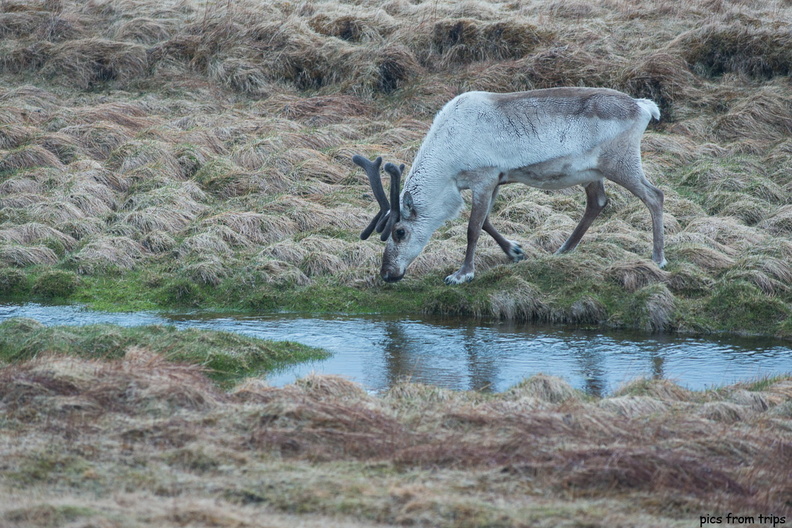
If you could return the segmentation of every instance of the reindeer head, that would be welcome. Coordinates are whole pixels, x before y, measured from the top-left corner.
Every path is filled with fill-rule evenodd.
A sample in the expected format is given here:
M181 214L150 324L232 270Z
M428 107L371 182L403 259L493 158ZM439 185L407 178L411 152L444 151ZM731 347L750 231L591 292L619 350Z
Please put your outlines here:
M385 163L384 170L391 176L390 203L383 188L380 172L383 158L379 157L373 161L356 154L351 160L365 170L375 197L381 209L361 234L361 239L366 240L375 229L382 241L387 241L380 274L386 282L396 282L403 278L407 267L420 253L430 238L424 234L410 194L406 192L400 197L400 180L405 167L402 163L399 167L391 163Z

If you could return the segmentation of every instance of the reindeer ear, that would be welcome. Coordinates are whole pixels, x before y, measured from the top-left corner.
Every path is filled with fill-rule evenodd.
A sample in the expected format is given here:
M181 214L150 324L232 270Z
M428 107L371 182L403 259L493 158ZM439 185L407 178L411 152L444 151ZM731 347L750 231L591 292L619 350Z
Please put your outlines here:
M416 214L414 203L413 199L409 191L405 191L405 192L402 198L402 217L409 220L414 218Z

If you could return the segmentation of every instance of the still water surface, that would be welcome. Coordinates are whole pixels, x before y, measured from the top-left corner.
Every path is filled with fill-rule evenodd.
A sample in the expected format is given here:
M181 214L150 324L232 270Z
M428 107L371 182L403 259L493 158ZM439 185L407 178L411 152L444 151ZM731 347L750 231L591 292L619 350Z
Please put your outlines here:
M289 340L326 349L333 354L329 359L300 364L266 376L271 384L281 386L314 372L339 375L362 384L371 391L381 390L402 379L461 390L501 391L534 374L543 373L562 377L575 387L597 395L609 393L628 381L641 377L667 378L694 390L792 372L792 349L789 343L765 338L705 338L550 328L521 324L474 321L458 318L402 318L382 316L310 316L290 314L271 314L236 316L206 314L120 313L89 311L76 306L0 305L0 321L12 317L29 317L48 325L79 325L108 323L126 326L160 324L232 332L272 340Z

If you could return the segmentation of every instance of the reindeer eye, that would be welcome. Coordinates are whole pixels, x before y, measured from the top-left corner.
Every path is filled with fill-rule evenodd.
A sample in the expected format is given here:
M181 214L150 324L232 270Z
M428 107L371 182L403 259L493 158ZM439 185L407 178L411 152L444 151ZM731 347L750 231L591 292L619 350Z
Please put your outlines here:
M395 235L397 240L400 240L404 238L406 234L405 230L402 228L400 228L395 230Z

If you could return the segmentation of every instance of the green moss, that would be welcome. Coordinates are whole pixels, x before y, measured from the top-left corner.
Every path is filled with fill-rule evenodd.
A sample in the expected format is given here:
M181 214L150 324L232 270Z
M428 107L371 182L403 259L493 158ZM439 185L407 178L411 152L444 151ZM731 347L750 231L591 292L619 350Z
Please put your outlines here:
M549 257L516 265L504 264L480 273L472 283L448 287L443 281L446 270L420 277L409 277L396 284L377 283L352 287L337 284L332 277L318 277L309 285L274 283L253 279L242 271L233 272L218 285L198 284L187 277L177 277L168 269L133 271L118 277L84 277L79 290L70 298L100 310L123 311L193 307L236 310L285 311L309 313L418 313L475 317L511 317L539 322L575 324L604 324L611 327L638 328L647 331L679 330L698 333L716 331L762 333L784 337L792 334L789 305L781 298L770 298L753 285L742 281L717 283L693 268L672 268L669 284L655 284L630 292L595 272L580 273L579 260L568 257ZM505 310L497 303L505 300L517 306L513 311Z
M2 267L0 270L0 298L12 298L17 295L23 294L27 292L29 288L28 279L24 272L16 269Z
M151 297L152 289L140 275L133 271L120 276L112 277L103 275L82 277L81 287L72 297L73 301L89 306L93 309L107 311L127 311L156 309L156 304Z
M76 291L80 284L80 279L75 273L62 270L51 270L43 273L36 278L33 284L32 291L33 294L47 299L65 299L69 297Z
M717 322L720 329L734 332L774 334L776 330L790 315L790 309L788 305L779 299L766 296L754 285L744 281L737 280L732 282L723 282L716 284L713 294L706 302L704 308L708 316Z

